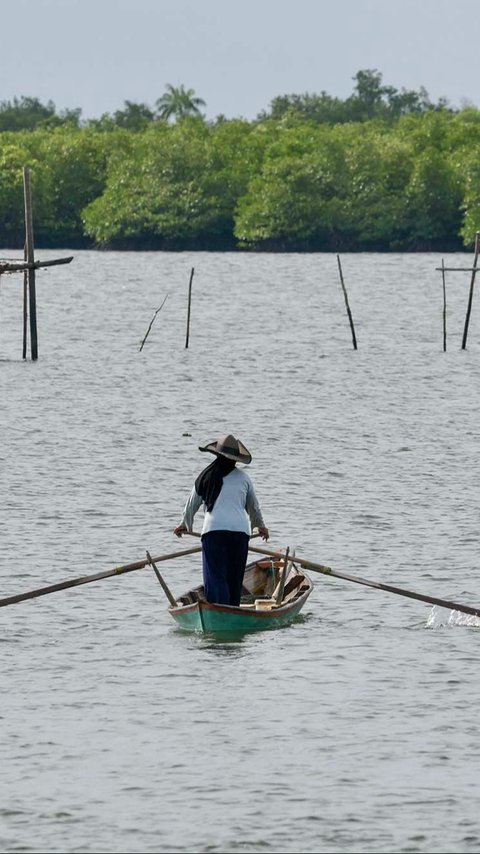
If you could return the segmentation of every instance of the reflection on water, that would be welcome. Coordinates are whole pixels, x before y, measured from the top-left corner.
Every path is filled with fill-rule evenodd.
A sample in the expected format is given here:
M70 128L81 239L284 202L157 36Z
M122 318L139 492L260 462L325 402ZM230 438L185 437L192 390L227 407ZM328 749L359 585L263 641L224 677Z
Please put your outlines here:
M238 655L247 653L242 647L248 639L248 633L243 632L225 632L217 634L207 633L201 637L201 650L209 650L222 655Z
M254 454L250 470L275 549L290 548L332 569L459 602L478 602L478 424L480 420L480 312L473 307L467 351L461 351L466 283L452 276L448 288L448 350L443 353L443 296L436 255L343 256L342 264L360 349L353 351L335 255L77 252L71 265L38 274L39 361L22 361L22 290L12 276L0 288L0 468L2 503L0 518L0 597L100 571L178 549L172 532L204 459L197 447L229 431L239 435ZM2 697L1 851L222 852L472 851L479 849L477 619L317 574L306 610L285 629L223 637L189 635L176 628L151 568L1 609ZM163 563L161 571L174 595L201 583L201 563L196 556ZM188 279L195 266L189 349L185 349ZM169 296L140 353L139 346L168 281ZM445 256L445 266L464 266L464 257Z

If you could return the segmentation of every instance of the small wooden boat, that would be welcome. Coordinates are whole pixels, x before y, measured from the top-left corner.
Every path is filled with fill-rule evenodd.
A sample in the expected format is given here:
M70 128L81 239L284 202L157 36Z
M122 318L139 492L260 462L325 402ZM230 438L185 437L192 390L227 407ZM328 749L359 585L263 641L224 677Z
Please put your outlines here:
M245 571L241 601L238 607L206 602L203 584L179 597L168 611L182 629L206 633L243 632L263 630L279 627L290 623L300 612L313 588L311 580L294 562L294 557L287 558L288 554L285 559L261 559L248 564Z

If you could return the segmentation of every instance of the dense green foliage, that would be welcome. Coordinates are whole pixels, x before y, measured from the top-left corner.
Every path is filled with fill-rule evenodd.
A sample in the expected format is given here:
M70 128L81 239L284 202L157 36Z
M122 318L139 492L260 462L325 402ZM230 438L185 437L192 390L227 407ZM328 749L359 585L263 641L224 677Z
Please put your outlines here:
M245 249L293 251L458 249L471 245L480 226L480 111L473 107L455 110L444 103L432 104L425 92L406 92L383 86L378 72L358 72L354 94L344 102L326 95L283 96L272 101L271 110L251 122L242 119L207 121L198 112L203 102L189 89L170 87L154 108L126 101L123 110L82 124L79 109L57 115L54 105L27 98L0 103L0 245L21 248L24 238L22 166L31 167L34 202L35 239L38 246L101 246L117 248L200 249Z

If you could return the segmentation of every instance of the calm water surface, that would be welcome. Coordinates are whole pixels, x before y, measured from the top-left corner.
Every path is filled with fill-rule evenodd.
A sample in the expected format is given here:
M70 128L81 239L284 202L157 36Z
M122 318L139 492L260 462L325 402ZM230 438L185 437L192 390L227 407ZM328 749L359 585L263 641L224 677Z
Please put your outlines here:
M196 544L171 536L195 476L206 461L197 446L229 431L239 435L254 455L250 470L272 535L271 542L344 572L471 605L480 605L479 540L480 307L474 303L467 351L460 350L470 278L465 272L447 276L448 350L443 353L441 258L435 255L346 255L341 258L359 345L354 352L334 255L192 254L76 252L72 265L42 271L38 277L39 360L22 362L21 276L2 277L0 284L0 443L2 511L0 517L0 594L4 596L102 570ZM300 619L287 629L223 641L181 633L167 612L164 595L152 571L144 570L3 608L0 612L1 698L0 851L7 852L480 852L479 623L475 619L341 580L315 575L315 588ZM163 563L164 578L178 596L201 577L194 556ZM195 267L189 348L184 347L190 267ZM138 349L155 310L169 294L141 353ZM450 255L446 265L469 266L470 256ZM45 259L70 252L37 253Z

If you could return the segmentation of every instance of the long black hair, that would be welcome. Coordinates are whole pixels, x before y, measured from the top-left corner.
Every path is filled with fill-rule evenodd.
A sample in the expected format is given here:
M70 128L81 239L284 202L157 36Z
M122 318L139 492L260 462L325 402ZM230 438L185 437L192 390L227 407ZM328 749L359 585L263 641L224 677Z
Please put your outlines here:
M223 478L231 472L235 467L235 461L221 455L218 455L215 460L202 471L195 481L195 488L198 495L202 497L208 511L211 512L220 493L223 485Z

